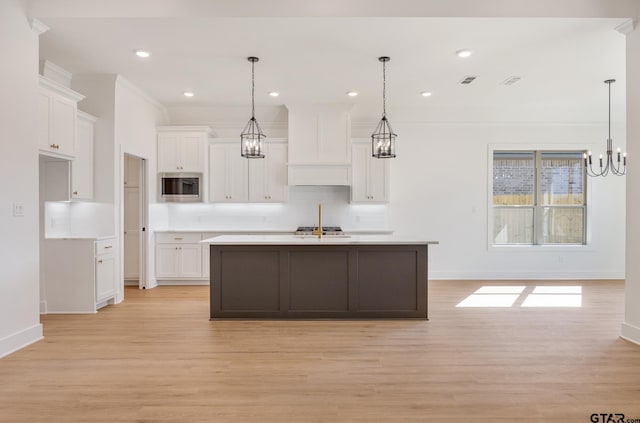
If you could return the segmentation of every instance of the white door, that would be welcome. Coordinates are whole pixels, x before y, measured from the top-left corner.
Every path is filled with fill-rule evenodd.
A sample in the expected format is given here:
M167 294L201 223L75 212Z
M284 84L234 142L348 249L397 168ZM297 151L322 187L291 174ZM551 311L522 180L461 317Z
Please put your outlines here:
M226 201L237 202L244 202L248 201L248 159L241 156L239 142L236 144L230 144L226 145L226 174L228 194L229 198ZM262 159L253 159L257 161Z
M123 164L123 201L122 241L123 251L122 257L124 281L136 281L140 289L147 288L148 281L147 272L147 245L148 239L146 229L148 216L146 182L146 160L124 153Z
M388 201L388 175L389 159L378 159L373 157L369 157L368 190L372 201L380 202L384 202Z
M124 280L139 280L140 256L139 252L140 234L139 230L140 224L139 220L140 212L139 188L126 186L124 189L124 247L125 251L124 258Z
M354 142L352 149L352 176L351 197L351 201L356 202L363 202L370 201L370 197L368 186L369 163L370 147L368 144L355 144Z
M77 111L76 103L59 97L54 96L52 100L52 135L51 139L52 143L59 147L55 149L56 152L73 156L75 152L76 111Z

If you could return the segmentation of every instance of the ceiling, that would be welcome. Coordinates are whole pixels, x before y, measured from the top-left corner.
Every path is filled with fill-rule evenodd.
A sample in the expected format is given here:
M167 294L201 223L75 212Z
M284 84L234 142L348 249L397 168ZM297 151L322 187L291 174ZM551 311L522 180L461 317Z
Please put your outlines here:
M607 94L604 79L614 78L614 113L624 111L625 47L624 36L614 30L623 19L462 18L73 18L47 18L41 20L52 29L40 36L40 56L76 74L108 73L122 75L167 107L202 106L250 106L250 66L245 57L255 55L261 59L256 65L256 105L261 106L291 105L297 103L351 103L362 119L377 117L381 111L382 67L377 58L383 54L392 57L387 66L388 110L412 109L426 111L440 109L454 113L458 109L546 109L550 107L584 111L589 119L598 115L605 121ZM152 56L141 60L132 53L137 49L150 50ZM475 53L467 59L458 58L455 51L467 48ZM523 79L510 87L500 84L512 75ZM464 86L458 82L467 75L478 76L472 84ZM360 95L354 98L346 97L347 90L359 91ZM268 91L279 91L281 95L275 98L268 96ZM195 97L185 98L183 91L194 91ZM426 98L419 94L428 90L434 94Z

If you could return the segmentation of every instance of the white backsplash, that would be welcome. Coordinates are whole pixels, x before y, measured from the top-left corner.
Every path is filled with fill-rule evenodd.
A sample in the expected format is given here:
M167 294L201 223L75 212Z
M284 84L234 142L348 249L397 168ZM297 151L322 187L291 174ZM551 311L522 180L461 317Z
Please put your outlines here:
M294 186L289 188L289 199L287 203L270 204L266 203L217 204L205 203L157 203L150 207L151 230L212 230L216 229L233 230L294 230L299 226L307 226L317 224L318 215L317 210L319 202L323 207L323 226L340 226L345 230L388 230L387 206L382 204L349 204L350 187L322 186Z
M88 237L88 238L114 235L114 230L112 226L113 218L113 205L106 203L80 202L67 202L45 202L45 238L51 238L74 237Z

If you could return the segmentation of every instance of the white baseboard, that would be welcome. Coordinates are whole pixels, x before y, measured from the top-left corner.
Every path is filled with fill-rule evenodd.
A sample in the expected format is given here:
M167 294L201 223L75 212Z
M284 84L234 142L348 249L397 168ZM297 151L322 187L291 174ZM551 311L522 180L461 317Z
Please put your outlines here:
M44 301L40 301L40 314L47 314L47 302L43 300Z
M640 345L640 328L625 322L621 326L621 333L620 337L630 342Z
M489 272L470 272L448 271L429 271L429 279L434 280L574 280L578 279L595 280L609 279L620 280L625 278L624 272L574 272L552 271L519 271Z
M156 282L160 286L187 286L191 285L196 286L204 286L209 285L209 280L160 280Z
M30 327L1 339L0 340L0 358L4 357L44 338L42 324L39 323Z

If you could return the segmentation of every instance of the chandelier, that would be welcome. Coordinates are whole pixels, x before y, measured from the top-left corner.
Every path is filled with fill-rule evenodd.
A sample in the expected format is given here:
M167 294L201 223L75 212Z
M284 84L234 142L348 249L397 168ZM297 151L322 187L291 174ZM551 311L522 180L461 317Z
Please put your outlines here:
M259 57L247 57L247 61L251 62L252 76L252 81L251 100L252 102L251 117L244 129L241 135L241 156L249 159L254 158L264 158L265 156L263 152L263 142L266 137L263 133L255 117L255 107L254 96L255 92L254 71L254 64L259 61Z
M393 131L389 122L386 116L386 63L391 60L388 56L383 56L378 59L383 65L383 110L382 117L371 137L372 141L372 156L378 158L392 158L396 157L396 150L395 143L397 135Z
M615 82L615 79L609 79L604 81L608 85L609 95L609 113L608 117L609 119L606 157L605 159L601 153L599 157L599 170L594 170L592 166L592 154L590 150L588 153L583 153L584 167L587 175L593 177L605 177L610 173L617 176L621 176L625 175L627 161L626 152L622 153L620 148L617 148L616 157L614 162L611 134L611 84Z

